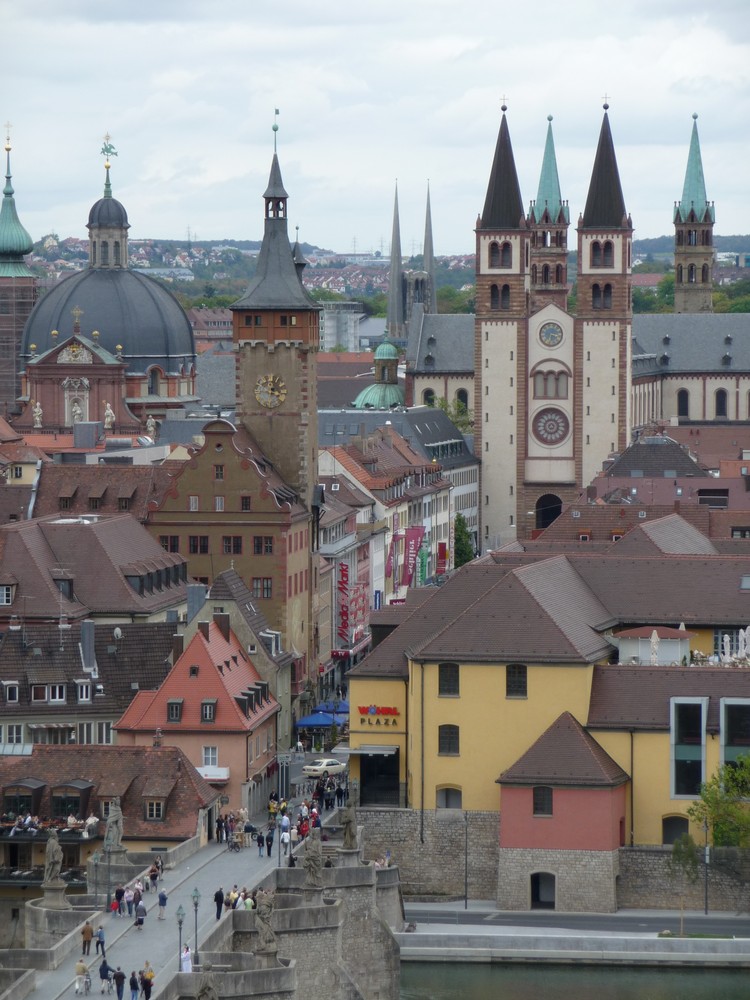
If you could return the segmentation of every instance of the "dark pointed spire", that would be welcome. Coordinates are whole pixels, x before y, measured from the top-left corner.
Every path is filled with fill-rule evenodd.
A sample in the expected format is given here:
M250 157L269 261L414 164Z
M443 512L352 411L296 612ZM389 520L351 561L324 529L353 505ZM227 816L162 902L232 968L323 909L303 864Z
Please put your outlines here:
M425 305L426 313L437 314L437 305L433 238L431 216L430 191L428 181L426 212L425 232L423 252L424 270L428 275L428 292L429 298Z
M14 191L11 181L10 154L11 148L10 137L8 134L5 145L6 157L6 170L2 204L0 206L0 266L2 275L6 276L9 267L14 275L22 274L26 276L31 274L23 259L24 255L29 254L33 248L33 241L19 220L14 199Z
M586 228L615 229L622 228L627 215L619 175L607 111L610 105L604 103L604 113L582 224Z
M511 142L505 113L508 107L502 104L502 118L481 221L481 229L505 230L522 228L522 220L525 216Z
M397 339L403 335L404 318L403 279L397 182L396 184L391 245L386 331L388 337Z

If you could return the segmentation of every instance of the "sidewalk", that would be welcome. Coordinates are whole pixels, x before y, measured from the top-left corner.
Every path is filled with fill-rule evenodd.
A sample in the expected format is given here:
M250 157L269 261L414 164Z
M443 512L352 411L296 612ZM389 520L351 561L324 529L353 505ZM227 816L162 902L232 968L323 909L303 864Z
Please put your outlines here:
M131 971L139 972L147 959L155 970L154 997L178 969L179 933L176 912L181 904L185 914L182 930L182 944L188 944L195 957L196 914L191 895L196 886L201 896L197 912L198 941L202 940L217 922L213 895L221 885L227 891L236 883L239 887L255 888L279 865L279 837L276 833L271 857L260 858L255 844L238 852L228 852L226 844L211 842L175 868L166 870L158 888L164 888L169 896L165 920L158 920L157 893L144 893L148 913L143 929L137 931L132 918L113 916L102 911L100 919L95 917L92 922L95 928L104 926L107 962L115 970L119 965L129 979ZM36 989L28 996L33 1000L53 1000L66 994L74 998L75 982L74 968L81 952L77 949L56 970L36 972ZM91 954L86 960L90 967L93 995L100 995L98 972L101 957L94 954L95 946L92 942ZM268 823L266 813L252 818L253 825L266 829ZM131 995L126 981L125 998ZM281 864L286 864L282 849Z

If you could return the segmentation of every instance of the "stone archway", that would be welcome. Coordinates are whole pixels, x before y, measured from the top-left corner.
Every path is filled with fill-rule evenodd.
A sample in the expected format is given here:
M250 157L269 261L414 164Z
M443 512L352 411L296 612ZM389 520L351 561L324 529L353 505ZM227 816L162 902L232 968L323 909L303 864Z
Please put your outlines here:
M555 909L555 901L556 879L554 874L546 872L536 872L531 874L530 880L531 896L531 909Z
M535 529L542 530L547 527L560 515L562 507L562 500L556 494L544 494L537 499L535 506Z

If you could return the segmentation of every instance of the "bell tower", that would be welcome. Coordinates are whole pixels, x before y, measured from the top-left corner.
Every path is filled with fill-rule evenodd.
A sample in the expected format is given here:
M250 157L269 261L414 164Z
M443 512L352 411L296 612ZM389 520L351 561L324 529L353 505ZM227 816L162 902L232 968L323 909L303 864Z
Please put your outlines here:
M681 201L675 204L674 216L675 236L675 313L712 312L713 229L715 220L714 205L707 201L697 126L697 114L693 114L693 126Z

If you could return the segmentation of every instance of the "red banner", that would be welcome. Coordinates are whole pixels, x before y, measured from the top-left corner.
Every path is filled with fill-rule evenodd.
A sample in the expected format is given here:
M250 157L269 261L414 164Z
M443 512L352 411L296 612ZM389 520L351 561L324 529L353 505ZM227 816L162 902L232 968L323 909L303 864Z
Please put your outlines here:
M401 583L402 586L410 586L413 576L417 558L420 546L425 533L425 527L415 527L407 528L405 534L405 543L404 560Z
M385 574L386 578L390 577L392 573L393 567L394 550L397 539L395 532L392 536L387 557L385 569Z
M349 569L348 564L341 561L338 565L338 579L337 583L339 618L338 616L337 635L341 643L348 643L349 639L349 620L350 616L349 597Z

